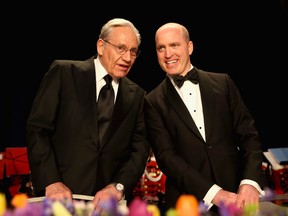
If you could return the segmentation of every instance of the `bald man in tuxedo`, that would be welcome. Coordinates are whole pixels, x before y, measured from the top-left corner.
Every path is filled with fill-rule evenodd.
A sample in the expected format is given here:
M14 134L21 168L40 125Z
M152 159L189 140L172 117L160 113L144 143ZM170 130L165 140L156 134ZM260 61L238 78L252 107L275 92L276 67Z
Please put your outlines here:
M264 194L263 188L267 185L261 168L263 157L260 140L253 118L244 103L236 86L228 74L203 71L192 65L190 57L194 48L187 29L183 25L176 23L166 23L156 31L155 39L158 62L167 76L157 87L147 94L145 104L145 114L148 136L157 161L160 168L166 176L166 187L165 200L167 209L175 206L176 201L181 194L194 194L199 201L204 201L210 211L217 213L217 209L223 202L227 205L232 203L241 208L248 204L258 204L260 196Z

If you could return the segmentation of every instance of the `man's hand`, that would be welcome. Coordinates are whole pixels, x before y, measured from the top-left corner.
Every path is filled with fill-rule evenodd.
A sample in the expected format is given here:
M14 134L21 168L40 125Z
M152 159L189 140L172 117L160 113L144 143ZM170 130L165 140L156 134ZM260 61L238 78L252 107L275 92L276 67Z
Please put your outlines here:
M51 184L46 187L45 196L48 198L57 200L68 199L72 200L72 193L69 188L65 186L62 182L58 182Z
M231 205L229 204L234 204L236 202L237 194L221 189L215 196L212 201L212 203L219 207L220 207L221 202L222 203L226 206Z
M118 201L120 201L123 195L120 191L116 190L115 186L112 184L110 184L101 190L97 192L92 201L92 202L95 206L95 212L100 213L101 211L101 207L105 201L106 202L109 201L113 198L117 200Z
M255 205L258 209L259 207L259 193L257 189L251 185L245 184L239 187L238 193L235 205L239 208L242 208L247 205Z

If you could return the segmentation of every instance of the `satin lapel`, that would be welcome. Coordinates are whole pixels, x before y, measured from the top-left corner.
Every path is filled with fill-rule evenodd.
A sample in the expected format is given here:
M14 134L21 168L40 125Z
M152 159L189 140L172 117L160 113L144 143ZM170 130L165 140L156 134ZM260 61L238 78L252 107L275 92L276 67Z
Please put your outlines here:
M199 81L201 96L203 110L204 122L205 126L206 142L209 141L209 136L210 136L213 129L213 125L215 125L214 121L215 121L216 102L215 101L215 93L209 77L205 72L197 69L199 80Z
M175 89L168 76L166 76L166 79L164 83L163 84L163 90L164 94L171 105L171 106L175 111L186 126L191 129L193 133L203 140L203 139L194 121L184 103L181 99L181 98Z
M74 75L74 81L76 90L76 94L79 102L79 106L81 114L83 117L84 122L87 126L88 129L92 136L95 143L98 143L98 133L96 105L96 84L95 71L94 67L93 58L92 58L87 61L87 62L83 63L85 70L81 68L72 68L72 71Z

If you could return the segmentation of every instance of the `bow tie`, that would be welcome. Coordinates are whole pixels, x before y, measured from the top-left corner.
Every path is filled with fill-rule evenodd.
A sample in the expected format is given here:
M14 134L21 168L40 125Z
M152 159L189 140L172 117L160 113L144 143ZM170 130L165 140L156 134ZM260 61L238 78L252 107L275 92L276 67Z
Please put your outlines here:
M197 72L194 70L190 70L185 76L177 75L173 76L173 79L176 85L180 88L181 88L184 83L184 81L189 80L193 83L196 84L200 81L199 80Z

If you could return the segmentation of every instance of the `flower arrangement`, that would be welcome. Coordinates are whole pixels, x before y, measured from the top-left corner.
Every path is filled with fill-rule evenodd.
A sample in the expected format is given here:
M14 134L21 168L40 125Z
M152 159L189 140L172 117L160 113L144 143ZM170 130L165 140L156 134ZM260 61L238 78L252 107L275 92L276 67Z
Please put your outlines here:
M8 209L4 194L0 194L0 216L161 216L159 208L155 205L146 203L145 201L139 198L135 198L128 207L125 202L123 203L117 202L114 198L102 204L102 212L95 212L93 203L91 201L75 200L70 201L66 200L57 201L46 198L41 202L29 202L29 197L25 194L18 194L13 197L11 201L11 206ZM175 208L168 209L165 214L165 216L210 216L206 206L202 203L199 203L193 195L182 194L176 202ZM266 215L258 210L257 206L251 205L241 209L237 208L233 205L226 206L223 204L219 209L219 215L222 216L288 216L288 210L280 212L276 212L273 214ZM274 195L273 190L266 190L265 197L262 197L262 200L270 200Z

